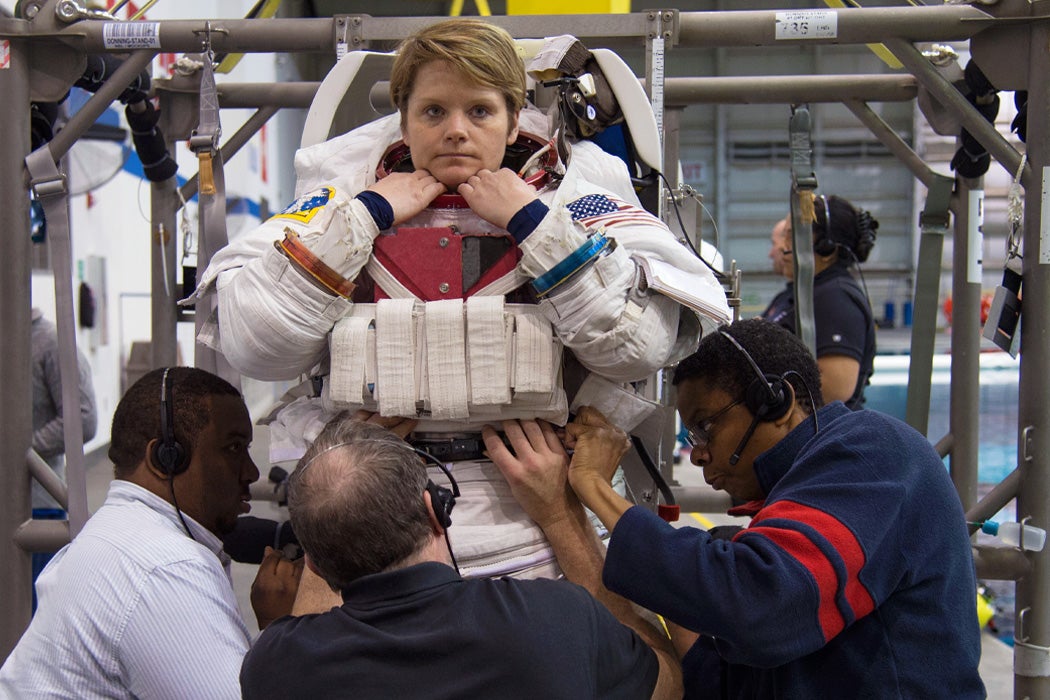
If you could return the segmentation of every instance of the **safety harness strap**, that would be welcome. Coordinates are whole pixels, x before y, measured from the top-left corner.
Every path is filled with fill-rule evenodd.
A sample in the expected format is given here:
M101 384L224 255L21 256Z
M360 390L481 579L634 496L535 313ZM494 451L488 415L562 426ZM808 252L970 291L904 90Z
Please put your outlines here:
M815 219L813 208L813 193L817 186L817 180L812 166L811 127L809 111L807 105L793 106L789 124L792 184L791 192L792 244L794 269L796 333L815 356L816 352L816 340L814 319L813 288L814 257L812 235L812 224Z
M924 208L920 216L921 233L917 266L915 274L916 283L914 295L907 401L906 406L906 422L925 436L927 431L931 391L931 380L938 308L939 285L944 237L950 226L950 205L955 179L933 172Z
M83 424L80 414L79 372L73 306L72 259L68 213L68 192L66 178L59 171L49 147L45 145L28 155L25 161L33 190L43 207L50 247L56 299L56 323L58 338L66 467L66 477L70 536L74 538L84 525L88 517L84 456Z

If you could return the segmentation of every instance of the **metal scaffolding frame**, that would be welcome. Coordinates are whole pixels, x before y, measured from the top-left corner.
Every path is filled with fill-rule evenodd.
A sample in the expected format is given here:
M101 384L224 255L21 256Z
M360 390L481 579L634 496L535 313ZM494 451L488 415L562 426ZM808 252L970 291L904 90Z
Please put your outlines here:
M1005 0L993 6L954 5L809 11L835 15L835 34L791 39L809 44L885 44L914 76L812 76L764 78L664 78L653 57L678 47L767 47L786 43L776 34L777 11L682 12L661 9L623 15L487 17L518 37L545 36L551 26L581 38L588 46L646 47L646 88L664 99L654 105L664 126L667 163L676 163L680 108L697 103L841 101L928 187L939 178L867 105L868 101L912 100L919 84L957 113L964 125L1012 175L1021 156L914 48L914 41L960 41L978 37L984 51L1007 51L1022 75L1004 89L1028 89L1032 114L1050 115L1050 54L1050 0ZM6 503L0 511L0 586L7 594L0 608L0 655L5 658L28 623L31 590L28 548L47 537L30 524L27 454L31 439L30 406L29 219L25 204L30 100L57 100L83 71L85 55L118 51L108 44L107 26L123 23L96 18L70 0L32 0L23 3L25 19L0 19L0 39L9 43L9 62L0 73L0 90L9 104L0 117L0 209L8 213L6 253L0 261L0 327L4 327L0 381L0 491ZM1018 516L1050 529L1050 417L1040 385L1050 373L1050 238L1041 226L1050 161L1047 118L1028 119L1027 162L1021 181L1027 193L1024 215L1025 322L1021 346L1017 469L977 504L979 285L966 280L966 193L981 182L957 182L951 202L956 238L953 290L956 312L953 320L950 431L937 445L951 456L952 476L970 520L989 517L1016 496ZM399 38L442 17L378 18L352 14L329 19L171 20L156 22L156 45L133 52L127 63L141 65L158 52L199 52L206 34L217 53L335 52L337 41L352 49L390 49ZM1017 580L1017 644L1015 648L1015 696L1050 699L1050 553L975 549L980 576ZM162 290L174 287L175 219L180 203L173 179L152 186L153 365L174 363L177 312ZM221 107L256 107L259 111L222 148L227 160L277 108L307 106L318 84L253 85L219 84ZM171 143L188 135L196 123L197 88L193 81L174 79L158 88L165 105L162 127ZM107 84L49 145L56 161L120 90ZM682 507L713 511L723 502L678 488ZM661 467L670 475L670 453L661 454ZM193 180L182 188L183 197L196 191ZM913 334L932 334L933 327L915 327Z

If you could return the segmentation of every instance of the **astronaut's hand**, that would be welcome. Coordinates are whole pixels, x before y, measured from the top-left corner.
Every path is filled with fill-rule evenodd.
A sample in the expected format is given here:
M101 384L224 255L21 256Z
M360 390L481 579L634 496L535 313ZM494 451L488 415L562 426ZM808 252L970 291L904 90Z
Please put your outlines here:
M620 460L631 445L626 434L614 425L599 411L589 406L583 406L578 410L575 420L565 426L564 445L573 451L568 473L569 482L578 493L591 482L609 483L619 464Z
M456 189L466 201L473 212L500 228L505 229L513 216L522 208L538 197L537 192L535 188L524 181L513 171L506 167L494 172L483 168Z
M367 189L384 197L393 209L395 225L405 221L420 213L437 197L445 192L445 187L426 170L418 170L411 173L391 173Z

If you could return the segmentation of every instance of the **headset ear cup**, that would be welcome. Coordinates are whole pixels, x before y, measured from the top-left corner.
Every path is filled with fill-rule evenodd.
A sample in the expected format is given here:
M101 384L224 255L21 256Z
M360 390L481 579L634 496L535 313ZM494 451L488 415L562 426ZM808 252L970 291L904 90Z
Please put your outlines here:
M426 490L431 495L431 503L436 517L441 527L447 529L452 524L451 517L451 513L455 503L455 498L453 494L449 489L439 486L428 480Z
M814 243L814 251L817 255L824 256L830 255L836 251L837 247L836 243L825 234Z
M745 404L751 413L760 420L765 422L774 421L785 415L791 407L793 400L793 396L790 390L785 386L786 382L780 375L766 373L762 379L756 377L747 388L745 395Z
M767 384L761 379L756 377L748 386L745 392L745 405L752 414L760 419L764 418L767 411L767 405L770 400L769 389Z
M167 475L174 476L183 473L189 465L186 452L179 441L166 442L158 440L154 445L152 455L154 463Z

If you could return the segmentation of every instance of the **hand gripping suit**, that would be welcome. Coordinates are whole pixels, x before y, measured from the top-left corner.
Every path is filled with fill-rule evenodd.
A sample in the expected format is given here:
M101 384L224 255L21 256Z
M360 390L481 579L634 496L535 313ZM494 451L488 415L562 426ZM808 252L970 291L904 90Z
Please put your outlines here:
M507 418L540 418L564 424L569 408L562 371L566 347L588 374L575 398L595 406L629 430L653 408L629 386L695 350L701 328L699 314L650 289L638 261L644 258L672 265L700 285L720 289L710 272L656 218L639 207L623 163L589 142L575 144L560 184L539 190L549 212L519 245L508 233L479 218L456 196L446 196L409 221L381 232L357 194L375 182L377 165L400 136L398 115L392 115L296 153L297 199L291 206L214 255L193 298L218 291L218 316L202 329L199 340L216 348L244 375L263 380L287 380L308 372L324 378L321 398L302 398L284 407L271 426L271 458L276 461L296 459L336 410L364 408L390 416L420 417L416 435L476 434L481 425ZM457 462L453 468L461 489L453 546L467 576L519 571L524 575L550 573L552 556L540 532L517 507L497 470L484 458ZM321 289L274 245L291 232L334 272L358 286L348 299ZM521 130L547 138L546 116L529 108L521 116Z

